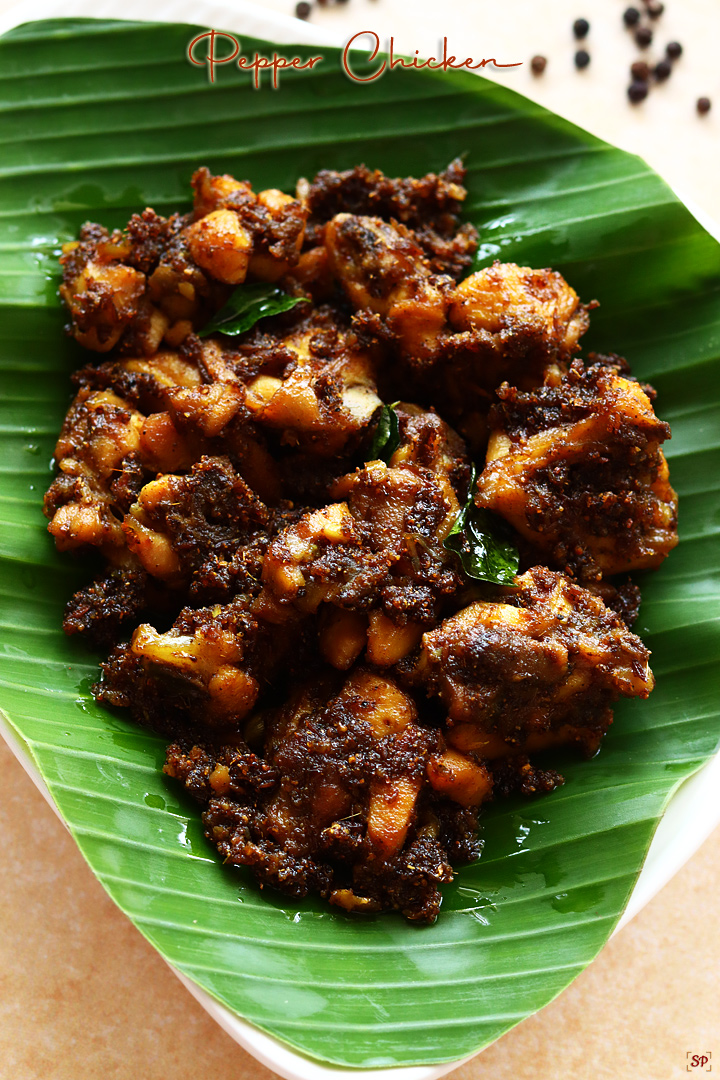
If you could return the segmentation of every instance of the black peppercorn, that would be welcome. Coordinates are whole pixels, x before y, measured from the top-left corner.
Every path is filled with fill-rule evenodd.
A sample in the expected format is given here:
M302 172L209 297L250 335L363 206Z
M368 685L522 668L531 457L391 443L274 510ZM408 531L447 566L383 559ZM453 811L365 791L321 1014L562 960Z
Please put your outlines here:
M650 88L647 82L638 82L631 82L627 88L627 95L634 106L644 101L650 92Z
M575 64L577 68L581 70L586 68L590 63L591 58L589 53L586 50L582 49L575 52Z
M643 60L637 60L631 66L631 74L634 81L638 81L647 82L650 77L650 68L648 63Z
M672 66L669 60L666 59L659 62L654 69L654 75L657 81L663 81L669 78L672 72Z
M531 70L534 75L540 75L545 71L547 64L547 59L541 55L535 55L531 61Z
M655 19L660 17L664 11L664 4L658 0L645 0L646 11L650 18Z
M648 84L643 81L634 81L629 87L627 92L630 100L634 105L644 100L648 94Z
M590 24L585 18L578 18L573 25L573 32L576 39L581 40L586 37L590 29Z
M678 59L682 55L683 49L682 45L678 42L670 42L666 48L666 53L669 58L673 60Z
M634 36L637 44L642 48L648 47L651 43L653 38L653 31L648 27L639 27L636 31Z
M711 100L707 97L700 97L697 101L696 105L697 111L700 115L706 115L710 111L711 107Z
M296 4L295 13L296 17L300 19L307 20L311 12L311 5L305 0L301 0Z
M627 27L634 27L640 22L640 11L634 7L628 7L625 11L623 17L624 22Z

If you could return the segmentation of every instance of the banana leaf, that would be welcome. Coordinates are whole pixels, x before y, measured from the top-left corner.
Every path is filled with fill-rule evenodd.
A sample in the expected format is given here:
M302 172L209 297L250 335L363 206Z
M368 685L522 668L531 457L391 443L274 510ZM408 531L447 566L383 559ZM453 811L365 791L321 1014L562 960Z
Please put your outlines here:
M282 72L280 91L251 88L251 76L225 64L212 84L184 55L197 27L61 20L26 25L0 39L0 358L2 381L0 541L2 606L0 701L90 865L108 892L164 957L238 1014L311 1057L358 1068L450 1061L478 1050L556 996L599 952L623 911L664 808L676 787L715 752L720 734L718 667L720 624L720 249L649 167L502 87L470 74L399 70L364 85L347 79L334 49L280 48L287 56L325 54L313 70ZM497 802L483 816L484 853L479 862L459 870L435 926L413 927L394 914L355 918L313 899L297 903L257 887L243 871L222 866L204 839L197 811L161 773L163 740L94 705L89 693L99 657L60 632L62 605L89 573L86 562L55 553L40 510L56 436L71 393L67 374L86 359L65 335L57 291L57 249L87 218L115 227L147 204L162 212L188 207L190 174L198 164L291 192L298 176L364 162L395 176L438 170L459 153L467 159L469 193L465 212L481 232L478 267L498 258L560 270L586 300L599 299L586 346L627 355L637 376L656 385L658 412L672 424L671 475L681 497L681 544L658 573L644 576L639 631L652 651L658 687L648 701L623 702L599 756L591 762L559 759L567 784L542 800ZM244 54L274 52L272 44L242 39Z

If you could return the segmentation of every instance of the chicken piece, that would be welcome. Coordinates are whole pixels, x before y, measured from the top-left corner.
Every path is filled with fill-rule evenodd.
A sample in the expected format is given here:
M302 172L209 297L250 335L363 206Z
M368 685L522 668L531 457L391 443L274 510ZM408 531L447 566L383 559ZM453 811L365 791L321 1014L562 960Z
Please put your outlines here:
M510 352L524 356L540 352L543 365L550 360L570 358L577 349L579 338L585 333L589 325L587 310L580 302L578 296L559 273L548 269L536 270L510 263L504 264L496 261L493 265L471 275L456 287L449 315L450 325L455 332L487 333L509 346Z
M410 356L407 363L441 412L453 422L477 454L484 452L487 436L487 412L495 397L495 389L506 380L518 388L528 390L541 385L547 372L564 372L589 324L588 312L593 305L582 305L577 295L558 272L497 263L470 276L457 286L449 313L449 331L441 341L429 367L425 369Z
M397 223L389 224L377 218L338 214L325 227L325 242L330 267L354 308L382 317L390 335L398 340L402 353L426 362L437 352L438 340L446 327L453 285L452 279L435 275L409 229Z
M201 343L195 339L196 349L185 346L181 351L160 350L150 357L125 357L81 369L73 380L83 388L108 388L146 416L138 450L145 466L152 471L175 471L189 467L205 452L212 449L208 440L224 434L233 420L246 418L244 388L227 368L220 345L212 338Z
M256 334L244 348L244 356L250 356L255 346L261 359L268 358L258 374L247 382L247 407L257 425L281 432L282 443L326 458L353 450L381 403L376 391L373 357L359 348L355 334L345 328L331 309L325 308L316 313L301 317L291 331L269 341L266 334Z
M99 224L86 223L80 231L79 240L64 244L61 259L64 279L59 292L71 315L69 331L81 345L93 351L107 352L117 346L133 355L153 355L167 334L175 346L186 336L177 325L185 321L187 331L202 310L200 299L212 307L220 306L224 299L219 293L212 297L212 289L202 271L190 260L182 240L182 232L189 220L177 214L167 219L148 209L141 215L133 215L124 231L116 230L111 234Z
M270 545L263 566L263 588L254 610L263 618L277 622L317 612L322 603L357 611L373 611L368 632L369 659L384 666L397 661L418 642L418 627L432 623L446 598L461 585L453 557L442 545L459 512L458 491L464 497L469 469L462 442L436 415L398 408L402 440L389 465L376 460L337 481L332 493L343 500L309 513L280 533ZM348 650L338 649L338 661L342 668Z
M83 388L76 397L66 417L54 452L60 473L45 495L44 512L51 519L48 529L61 551L88 546L97 546L111 558L116 550L125 547L121 526L122 514L119 510L112 485L123 477L126 466L131 470L136 466L144 419L140 413L110 391L91 392Z
M344 172L323 169L311 183L302 178L297 185L297 197L310 212L305 242L322 242L322 225L341 212L378 217L386 221L396 221L409 228L434 272L451 274L455 278L469 265L477 244L477 230L468 223L459 226L458 215L467 193L463 185L466 169L458 157L440 174L430 173L421 178L388 178L379 170L371 170L362 165Z
M165 474L145 485L124 519L122 527L129 547L149 574L175 585L191 585L195 577L202 578L208 564L229 563L238 553L238 549L255 541L269 541L270 513L241 477L236 474L228 458L204 457L184 476Z
M110 390L138 410L146 415L167 409L167 391L179 388L191 389L200 386L204 380L195 358L183 351L160 349L151 357L135 357L129 356L108 360L100 364L87 365L73 375L73 381L78 387L93 390Z
M477 851L474 838L476 808L490 795L490 783L472 788L462 770L461 754L448 754L437 731L420 726L413 700L391 680L358 667L340 687L336 678L319 678L312 687L298 691L284 707L265 717L265 774L243 744L214 751L208 746L170 746L166 773L180 779L206 808L203 817L207 836L227 862L248 866L260 881L299 897L314 889L347 910L364 911L398 908L411 920L434 921L441 901L438 885L452 878L447 852L449 846L471 858ZM471 761L465 767L485 776Z
M405 401L394 406L399 426L400 444L391 457L390 464L395 468L405 465L414 465L429 470L441 486L448 505L454 508L459 497L463 502L469 489L471 468L466 445L461 437L442 419L434 409L424 409Z
M208 216L223 215L215 220L229 222L228 213L233 215L236 223L230 226L233 250L240 252L236 238L242 233L251 240L245 272L263 281L278 281L297 261L304 239L307 211L300 201L276 189L267 189L255 194L247 181L238 181L228 175L214 176L205 168L200 168L193 176L195 223L189 228L190 235ZM204 253L210 264L205 268L215 278L225 281L225 240L221 229L215 255L212 243ZM234 285L245 278L244 272L238 279L228 282Z
M67 305L73 322L74 335L79 344L94 351L107 352L116 345L126 327L138 314L146 285L146 276L132 267L117 263L101 263L97 257L87 261L74 277L60 285L60 294ZM69 254L73 249L66 245L64 253Z
M255 195L249 184L226 176L214 178L206 168L194 174L195 215L163 217L148 208L140 215L133 215L126 229L110 233L100 225L89 223L82 227L79 240L63 245L63 282L59 290L72 318L69 330L80 344L93 351L106 352L117 347L124 353L152 356L164 341L175 348L225 304L230 287L242 283L247 276L266 281L277 281L297 262L302 244L307 213L298 201L272 188Z
M228 454L241 474L264 499L275 504L281 499L281 484L278 466L266 449L262 433L249 421L250 413L245 404L246 389L241 376L243 363L237 363L237 351L211 336L201 341L193 335L177 350L160 350L152 357L121 357L96 365L88 365L75 374L74 381L84 390L109 390L145 415L138 447L139 458L148 472L176 472L189 469L204 454Z
M135 630L130 644L116 648L102 668L104 677L93 689L97 702L130 709L135 720L144 726L170 732L188 728L200 731L233 731L254 706L272 658L262 630L246 610L243 597L227 605L183 610L169 631L161 634L148 624L142 624Z
M295 524L290 525L273 540L264 559L262 576L263 588L255 607L256 614L271 622L280 623L317 612L322 603L344 598L349 586L365 594L384 576L391 560L377 555L362 542L368 539L345 503L335 503L324 508L307 513Z
M477 754L486 759L539 750L566 742L576 742L593 754L612 720L612 704L620 697L647 697L654 686L647 648L597 596L546 567L535 567L516 579L515 588L507 589L502 599L475 602L424 635L415 677L431 695L439 695L448 712L447 741L460 752Z
M621 374L622 362L614 358L598 358L589 367L576 360L566 376L549 381L543 388L526 394L506 385L499 390L500 403L491 414L491 434L486 466L478 482L477 504L503 516L554 565L589 582L617 573L657 567L677 543L677 498L669 482L667 464L660 446L670 435L670 427L655 416L649 396L638 383Z
M262 560L274 526L272 515L235 471L227 458L203 457L186 476L165 475L140 486L126 504L122 527L128 555L121 562L143 568L116 570L76 593L67 607L64 626L67 633L83 633L90 642L107 643L118 640L120 631L131 630L148 607L179 609L173 592L183 587L193 602L228 601L239 595L252 596L259 591ZM112 513L120 511L120 497L114 480ZM148 574L157 582L153 589L147 585ZM168 585L170 592L163 592L162 585Z
M190 254L195 262L210 276L223 283L233 285L241 284L247 275L253 248L252 234L242 224L237 214L229 209L221 209L211 212L188 227L186 231L186 240Z
M60 550L89 546L98 547L116 563L124 561L125 538L120 523L151 472L190 467L208 445L205 434L226 421L228 410L223 400L208 394L189 402L172 397L184 391L166 373L178 374L178 358L173 354L160 354L148 361L131 360L126 363L103 365L94 378L81 372L81 388L67 414L54 454L61 473L46 493L44 509L51 522L48 528ZM170 411L145 415L111 389L91 390L93 384L125 387L133 399L143 398L146 404L160 394L167 394ZM192 382L187 393L199 394L205 388ZM196 430L178 430L188 426L188 417L196 423ZM243 392L236 387L229 387L236 394Z
M589 324L587 306L581 304L576 293L558 273L496 262L457 285L449 277L436 276L410 231L398 223L389 224L377 218L339 214L326 225L325 238L329 266L358 314L355 321L361 335L390 344L400 353L398 366L385 372L387 394L399 392L411 379L416 400L431 403L480 451L486 440L485 418L497 386L505 379L524 389L540 385L547 367L564 370Z

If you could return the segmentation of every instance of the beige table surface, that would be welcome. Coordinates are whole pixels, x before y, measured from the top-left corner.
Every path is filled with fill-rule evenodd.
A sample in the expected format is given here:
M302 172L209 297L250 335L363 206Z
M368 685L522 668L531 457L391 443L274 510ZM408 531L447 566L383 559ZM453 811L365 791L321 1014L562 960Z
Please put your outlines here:
M226 1036L187 993L160 958L109 900L64 830L6 748L0 744L0 1045L0 1080L264 1080L272 1075ZM419 0L353 0L342 6L315 10L312 22L344 39L361 30L374 29L384 40L393 33L399 52L428 54L446 34L451 50L526 65L496 77L609 140L639 153L705 211L720 221L720 0L670 0L656 33L659 45L678 38L686 50L671 79L637 110L625 104L626 68L637 52L620 26L623 0ZM720 829L676 877L556 1001L452 1075L459 1080L557 1080L665 1080L687 1076L687 1053L714 1052L714 1071L720 1071ZM580 75L573 70L570 25L578 15L591 20L592 66ZM526 63L537 51L550 58L544 78L533 80ZM714 113L701 120L694 113L694 101L702 93L716 99ZM288 15L293 0L260 0L260 5Z

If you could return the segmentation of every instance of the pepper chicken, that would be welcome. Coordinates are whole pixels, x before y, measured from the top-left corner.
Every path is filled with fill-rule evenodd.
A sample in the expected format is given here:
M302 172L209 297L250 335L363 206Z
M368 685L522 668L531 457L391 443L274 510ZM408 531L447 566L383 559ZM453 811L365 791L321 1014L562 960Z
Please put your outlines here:
M677 503L662 448L670 429L653 413L653 389L636 381L618 356L577 356L591 309L557 271L496 263L468 274L479 239L473 225L461 222L465 168L457 159L444 172L397 180L364 166L300 180L293 195L199 169L192 178L194 209L165 218L148 208L114 232L89 222L64 250L62 296L77 345L98 355L74 374L76 393L55 448L58 474L44 498L49 531L62 552L98 552L106 569L70 598L63 628L108 652L94 696L170 739L164 770L200 803L205 834L227 864L249 867L259 882L298 898L314 891L348 913L399 909L409 920L434 921L455 866L480 854L482 806L513 791L535 796L564 783L550 763L554 748L569 744L589 756L598 751L620 697L647 697L654 685L646 646L629 630L640 597L627 572L658 567L676 543ZM501 576L452 542L460 530L471 555L470 522L491 547L504 518L503 542L524 568ZM261 310L238 330L216 316L249 285L284 302Z

